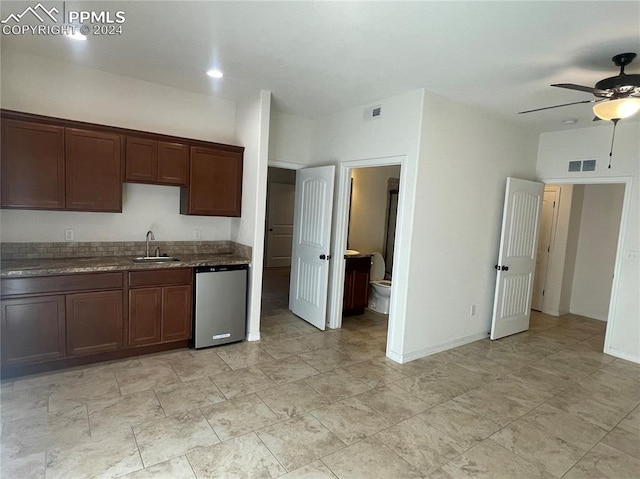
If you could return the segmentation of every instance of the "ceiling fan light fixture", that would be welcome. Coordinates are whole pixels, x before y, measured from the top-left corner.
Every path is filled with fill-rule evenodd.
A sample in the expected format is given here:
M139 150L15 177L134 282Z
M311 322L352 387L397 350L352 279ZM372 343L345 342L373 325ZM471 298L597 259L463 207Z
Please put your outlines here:
M603 120L624 119L629 117L640 111L640 98L628 97L629 98L624 98L605 101L597 103L593 106L593 113L599 118Z

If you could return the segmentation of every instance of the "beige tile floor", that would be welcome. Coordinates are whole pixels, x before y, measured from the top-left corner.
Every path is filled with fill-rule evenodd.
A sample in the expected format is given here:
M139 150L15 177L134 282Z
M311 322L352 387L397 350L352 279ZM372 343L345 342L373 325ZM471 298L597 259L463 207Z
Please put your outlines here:
M1 478L242 478L439 478L640 478L640 366L602 354L605 323L569 315L558 319L533 312L530 331L494 342L483 340L401 365L385 359L386 318L372 313L345 319L342 330L320 332L283 310L282 300L265 309L261 342L241 343L200 351L184 350L4 381L0 399L2 430L0 438Z

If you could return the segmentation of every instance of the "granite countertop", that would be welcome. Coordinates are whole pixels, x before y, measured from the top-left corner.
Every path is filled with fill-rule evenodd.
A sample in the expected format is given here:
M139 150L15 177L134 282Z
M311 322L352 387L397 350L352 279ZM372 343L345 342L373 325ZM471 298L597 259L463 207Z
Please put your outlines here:
M251 264L250 260L246 258L232 254L186 254L177 256L181 260L163 263L149 263L141 264L133 263L129 257L96 257L74 258L40 259L23 259L3 260L0 266L0 278L54 275L76 273L141 270L176 268L240 264Z

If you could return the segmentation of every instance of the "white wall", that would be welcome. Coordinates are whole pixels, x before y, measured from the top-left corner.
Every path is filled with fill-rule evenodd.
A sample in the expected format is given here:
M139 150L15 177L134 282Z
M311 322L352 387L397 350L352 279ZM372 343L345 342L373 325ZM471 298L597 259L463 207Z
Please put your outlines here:
M506 119L498 118L433 94L425 94L419 166L416 177L417 187L411 252L409 289L407 306L404 357L410 359L487 336L490 326L496 275L493 267L497 258L506 180L510 176L526 179L535 179L537 134ZM476 315L470 316L471 305L476 305Z
M2 108L57 117L225 143L238 144L235 135L235 103L210 96L193 93L44 58L2 49L0 99ZM142 240L147 229L153 229L158 240L193 240L193 228L202 230L202 240L229 239L231 220L227 218L191 217L179 215L179 187L124 184L123 214L2 210L2 241L64 241L64 228L74 228L76 241L111 241Z
M566 229L565 259L561 287L560 303L558 311L560 315L570 312L570 306L575 268L576 257L580 231L580 223L582 216L582 209L584 194L584 185L573 185L572 190L570 209L570 215Z
M201 229L202 239L212 241L230 239L230 219L224 218L179 215L180 206L179 187L124 183L123 188L123 213L113 213L69 212L61 211L25 211L4 209L1 213L1 242L48 242L65 241L65 229L69 228L74 230L74 241L82 242L93 241L143 241L148 230L152 230L158 241L188 241L194 239L194 229Z
M238 103L236 134L241 144L245 146L243 168L243 196L241 217L232 219L231 239L238 243L252 246L252 264L250 269L248 289L247 336L249 340L260 340L260 307L262 283L262 270L264 251L264 225L265 219L268 160L269 126L271 95L269 91L262 91L259 96Z
M271 161L300 164L305 165L309 163L310 158L311 136L312 121L308 119L272 110L271 116L268 159Z
M604 352L640 363L640 294L640 262L635 259L635 252L640 252L640 197L638 186L640 179L640 123L621 121L616 134L612 168L607 170L608 155L611 138L611 124L607 123L594 127L557 132L543 133L540 137L537 166L537 175L551 183L558 179L572 183L588 181L595 183L612 182L627 182L629 188L625 192L625 204L622 217L621 250L616 260L616 276L614 280L614 289ZM567 168L568 159L597 158L597 171L569 175Z
M614 184L584 185L584 196L575 264L570 305L570 313L607 321L617 247L624 194L624 185Z
M386 229L388 198L388 179L393 178L399 178L400 172L400 166L389 166L385 167L365 168L353 169L352 174L353 181L352 192L351 216L348 247L364 253L371 253L376 251L384 254L386 238Z

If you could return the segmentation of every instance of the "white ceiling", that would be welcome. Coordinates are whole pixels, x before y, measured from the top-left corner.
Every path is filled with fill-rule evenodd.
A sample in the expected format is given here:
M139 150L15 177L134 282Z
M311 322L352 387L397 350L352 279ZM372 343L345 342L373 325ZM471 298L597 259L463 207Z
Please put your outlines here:
M591 86L604 77L617 75L618 71L610 59L615 53L640 52L640 1L559 1L525 1L305 2L149 2L66 2L66 10L124 10L126 17L122 36L91 36L87 42L74 42L60 36L2 36L2 47L21 50L117 74L197 92L236 100L263 88L272 92L274 105L278 110L310 118L368 103L419 87L538 128L552 130L565 128L561 121L572 117L579 120L578 126L590 126L593 115L589 104L578 105L519 116L518 111L593 98L590 94L550 87L550 83L574 83ZM2 18L37 2L3 2L1 8ZM218 65L226 74L222 80L209 79L204 72ZM627 73L640 73L640 57L627 69ZM61 8L63 2L42 2Z

